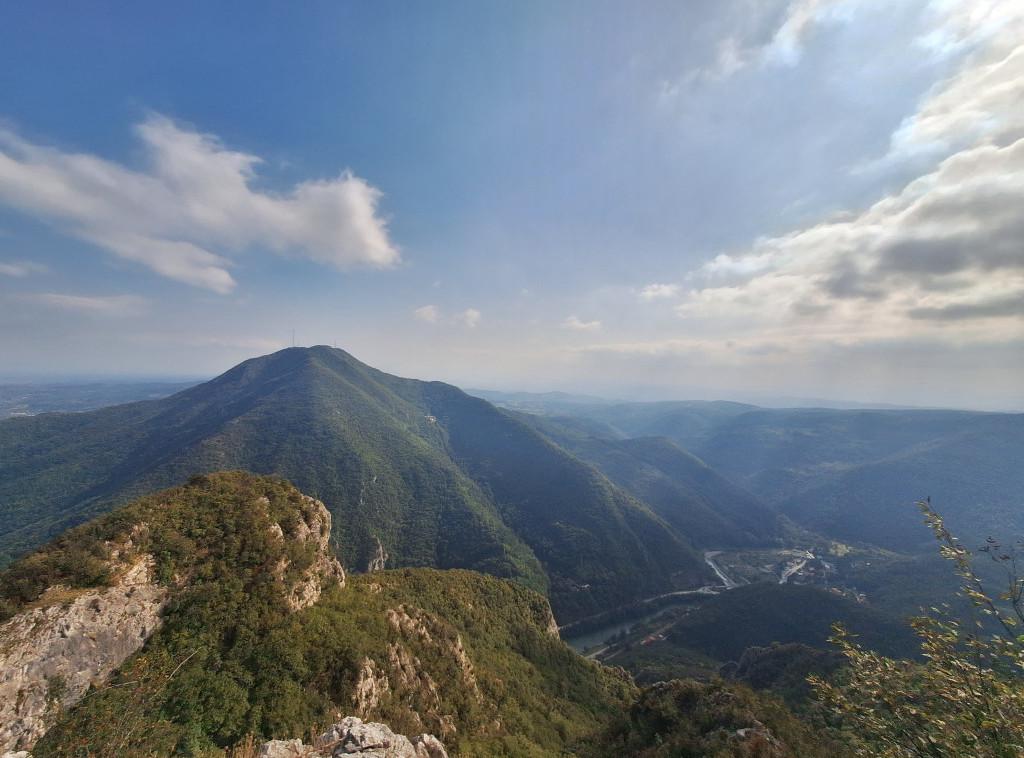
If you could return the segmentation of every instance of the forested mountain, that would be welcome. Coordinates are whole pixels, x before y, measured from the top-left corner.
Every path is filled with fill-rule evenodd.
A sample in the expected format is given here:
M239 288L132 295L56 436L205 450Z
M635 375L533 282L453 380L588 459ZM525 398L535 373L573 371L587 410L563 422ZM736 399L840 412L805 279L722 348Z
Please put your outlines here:
M507 413L446 384L398 378L370 368L340 350L320 347L290 349L245 362L212 380L163 399L74 414L50 414L0 421L0 548L11 557L71 525L149 491L178 483L195 473L231 468L282 475L325 503L333 515L344 565L362 570L373 560L391 566L463 567L513 579L548 594L560 620L569 620L648 595L699 583L709 575L681 521L674 526L590 466Z
M953 531L977 545L990 535L1009 540L1024 531L1024 414L934 410L894 410L770 409L728 402L594 403L521 396L496 401L513 409L527 410L563 424L567 416L575 417L578 428L612 440L663 435L719 473L812 530L843 540L870 542L893 550L928 549L931 545L913 502L931 496Z
M516 416L580 458L593 465L617 485L647 504L667 521L702 547L731 547L779 544L783 529L778 513L757 497L727 480L702 461L665 437L618 438L610 427L564 415L550 417L517 412Z

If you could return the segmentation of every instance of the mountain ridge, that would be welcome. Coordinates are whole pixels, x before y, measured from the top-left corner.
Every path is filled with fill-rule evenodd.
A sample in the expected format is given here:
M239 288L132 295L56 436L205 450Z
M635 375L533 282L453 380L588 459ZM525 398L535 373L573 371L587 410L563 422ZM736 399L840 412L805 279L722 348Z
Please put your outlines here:
M685 535L590 466L501 410L450 385L391 376L359 362L344 351L320 346L288 349L244 362L209 381L166 398L76 414L54 414L0 421L0 501L10 504L0 522L0 550L18 553L67 526L153 490L176 484L194 474L227 468L282 475L327 505L347 539L338 545L345 566L360 569L377 553L379 539L393 566L464 567L515 580L549 595L561 622L647 595L702 582L708 571Z

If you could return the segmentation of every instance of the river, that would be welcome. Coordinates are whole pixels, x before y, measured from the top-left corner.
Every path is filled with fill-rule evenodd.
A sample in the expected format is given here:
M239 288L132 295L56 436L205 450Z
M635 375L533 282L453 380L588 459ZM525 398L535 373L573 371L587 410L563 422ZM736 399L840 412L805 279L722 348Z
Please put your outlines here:
M602 644L607 640L623 631L627 631L633 626L653 619L660 615L664 609L629 620L617 622L593 631L576 636L563 638L568 645L580 653L589 648Z

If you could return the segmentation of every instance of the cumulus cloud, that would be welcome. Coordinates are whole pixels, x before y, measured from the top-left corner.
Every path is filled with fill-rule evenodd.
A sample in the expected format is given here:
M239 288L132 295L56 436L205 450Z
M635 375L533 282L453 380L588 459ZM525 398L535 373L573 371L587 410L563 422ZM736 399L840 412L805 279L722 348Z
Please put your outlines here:
M941 4L934 26L918 43L940 57L962 56L966 60L951 78L933 92L893 135L889 160L904 158L931 151L945 155L981 141L1002 142L1019 137L1024 125L1024 110L1019 106L1024 80L1024 6L1002 0L956 0Z
M377 213L381 192L347 170L334 179L305 181L280 194L253 189L259 157L228 149L216 137L180 127L164 116L153 115L136 128L150 162L147 170L136 170L92 155L71 153L30 143L8 130L0 130L0 202L46 219L71 234L95 244L120 257L143 264L162 276L221 292L229 292L236 284L229 271L233 254L251 247L266 247L280 254L343 268L356 265L387 267L399 262L399 251L389 238L385 219Z
M471 327L471 328L476 326L480 320L482 314L478 309L470 308L460 314L460 320L467 326Z
M675 297L679 292L679 285L675 284L652 284L643 288L639 294L640 299L647 301L658 299L662 299Z
M413 311L413 318L430 323L435 323L438 321L440 314L438 307L435 305L426 305Z
M571 315L563 322L562 327L566 329L586 331L594 331L599 330L601 326L601 322L596 320L587 322L582 321L576 314Z
M944 144L949 151L917 178L858 213L828 220L783 236L759 240L744 251L719 255L688 277L689 290L676 312L698 323L804 343L910 337L941 328L944 339L1011 339L1020 336L1024 290L1024 119L1019 104L1024 98L1024 8L1010 14L1001 3L973 3L977 15L966 14L966 3L946 3L949 37L980 46L931 92L893 138L894 149L903 149L912 142Z

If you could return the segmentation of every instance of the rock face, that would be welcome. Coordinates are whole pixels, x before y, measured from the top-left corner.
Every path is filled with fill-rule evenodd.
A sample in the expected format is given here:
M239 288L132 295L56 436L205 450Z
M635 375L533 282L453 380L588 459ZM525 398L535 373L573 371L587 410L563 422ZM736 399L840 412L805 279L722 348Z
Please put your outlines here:
M342 588L345 584L345 571L328 545L331 531L331 515L322 502L303 494L302 517L297 524L291 538L303 543L314 543L316 548L316 557L313 565L309 567L300 581L294 584L289 591L288 602L291 609L297 611L313 605L319 600L326 582L335 582ZM279 525L275 524L272 528L275 536L283 540L285 535ZM278 568L279 574L282 578L288 565L283 563Z
M385 550L379 538L375 538L377 547L373 557L368 562L366 570L367 573L385 570L387 563L390 556Z
M187 590L193 580L188 570L176 574L166 586L153 582L154 559L143 547L151 536L149 523L140 522L122 539L106 542L107 565L116 579L112 586L73 590L63 585L51 586L29 606L0 626L0 757L7 751L30 750L65 709L78 702L92 683L104 683L127 658L138 651L161 624L161 612L171 597ZM332 517L321 502L303 495L295 513L268 528L274 540L297 542L305 547L301 572L293 569L285 557L275 567L280 589L290 609L297 611L315 604L331 583L344 587L345 573L328 545ZM269 508L269 498L260 495L254 504Z
M405 736L395 734L387 725L380 723L365 723L357 717L348 717L334 725L311 745L305 745L299 740L276 740L264 743L259 754L260 758L321 758L354 755L376 758L449 758L441 741L431 735L423 734L411 740Z
M29 749L46 730L55 714L78 701L94 680L103 681L127 658L139 649L160 623L160 612L167 599L167 589L151 583L152 557L143 554L108 588L74 592L58 586L50 589L40 600L40 605L10 619L0 627L0 751Z

